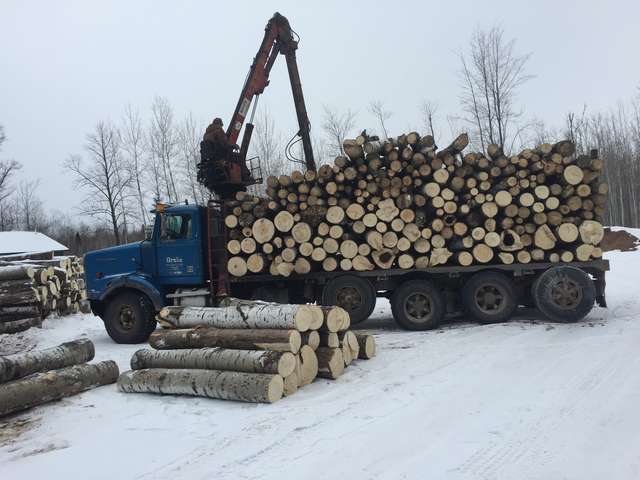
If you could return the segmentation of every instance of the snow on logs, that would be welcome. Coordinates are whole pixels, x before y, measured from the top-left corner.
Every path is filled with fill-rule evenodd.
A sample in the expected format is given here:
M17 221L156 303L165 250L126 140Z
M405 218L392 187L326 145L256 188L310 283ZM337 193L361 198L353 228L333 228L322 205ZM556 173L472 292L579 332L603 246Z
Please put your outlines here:
M95 350L92 342L86 338L64 343L56 347L26 353L0 357L0 416L7 415L55 400L74 395L91 388L116 382L119 372L117 365L114 361L105 361L94 364L84 363L93 359Z
M148 342L153 349L138 350L131 359L132 371L123 373L118 382L121 391L127 393L185 394L221 399L272 403L284 396L292 395L300 388L311 383L319 376L332 379L338 378L352 361L358 358L369 359L375 355L375 341L371 335L357 335L350 331L350 319L348 313L340 307L305 305L287 305L227 298L217 307L165 307L158 316L160 323L169 328L153 332Z
M28 376L33 373L62 368L87 362L94 358L95 351L93 343L88 339L79 339L73 341L64 343L55 347L18 354L6 356L0 356L0 383Z
M88 305L82 266L76 257L54 257L52 252L32 254L12 255L0 257L0 333L14 333L23 331L33 326L40 326L42 319L53 312L62 315L82 311L86 313Z
M345 155L337 157L333 165L323 165L316 171L267 178L265 199L240 192L228 203L229 271L234 276L265 274L288 276L319 271L361 271L397 268L406 269L453 265L571 261L587 261L601 257L602 222L608 189L601 177L604 162L591 156L576 154L574 145L568 141L539 145L508 157L499 145L489 144L486 152L461 153L468 145L467 135L460 135L447 148L437 151L432 137L411 133L384 141L371 137L344 141ZM248 237L256 242L251 254L239 247Z

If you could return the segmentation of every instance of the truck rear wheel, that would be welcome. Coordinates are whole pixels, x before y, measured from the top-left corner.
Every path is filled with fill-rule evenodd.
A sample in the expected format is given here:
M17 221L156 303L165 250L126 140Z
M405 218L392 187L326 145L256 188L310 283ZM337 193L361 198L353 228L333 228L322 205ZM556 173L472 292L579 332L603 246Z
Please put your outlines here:
M367 319L374 310L376 301L376 292L372 285L368 280L352 275L342 275L331 280L324 286L322 297L322 305L334 305L342 307L349 313L352 325L361 322Z
M445 302L443 294L429 281L419 280L412 280L404 283L397 288L391 297L391 306L394 319L401 327L410 330L427 330L437 327L441 322L445 313Z
M541 274L532 286L532 294L536 307L550 320L560 322L572 322L579 321L587 315L594 305L596 293L595 286L589 275L579 268L568 266L560 266L550 268Z
M147 340L149 336L156 326L156 321L154 317L154 310L151 303L145 295L129 291L117 295L116 297L109 301L105 310L104 321L106 330L109 335L116 343L125 344L134 344L141 343Z
M462 289L462 302L466 311L482 324L499 323L508 321L517 307L516 293L510 281L505 275L495 272L481 272L473 275L465 284Z

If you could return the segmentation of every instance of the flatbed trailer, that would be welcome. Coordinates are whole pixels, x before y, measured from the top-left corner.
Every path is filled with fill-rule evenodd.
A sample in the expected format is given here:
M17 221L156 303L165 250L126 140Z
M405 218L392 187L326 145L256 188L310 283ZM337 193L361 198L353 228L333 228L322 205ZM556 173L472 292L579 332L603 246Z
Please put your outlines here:
M605 275L609 268L608 260L601 259L587 262L508 264L479 264L467 266L439 266L421 269L416 268L361 271L317 272L287 277L267 275L252 275L230 278L232 294L240 297L285 302L314 302L341 306L349 311L354 323L365 320L374 309L376 297L385 297L391 300L395 319L401 326L411 329L433 328L446 312L465 310L484 323L491 323L508 319L518 305L536 306L553 319L560 321L573 321L587 314L594 302L606 308ZM433 321L419 322L407 310L407 304L422 298L427 308L432 302L435 316L440 318ZM564 302L563 308L550 310L547 304L555 294L555 302ZM547 292L538 281L546 273L543 282L549 282ZM572 300L578 302L577 310L570 307Z

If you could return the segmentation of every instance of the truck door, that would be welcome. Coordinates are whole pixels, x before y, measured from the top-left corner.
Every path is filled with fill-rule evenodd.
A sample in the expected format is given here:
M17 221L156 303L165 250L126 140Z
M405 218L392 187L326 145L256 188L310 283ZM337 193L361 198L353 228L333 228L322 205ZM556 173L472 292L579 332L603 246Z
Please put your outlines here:
M203 283L202 243L199 237L200 231L192 213L164 213L161 217L160 230L156 245L157 252L156 256L158 277L161 283L167 285L199 285Z

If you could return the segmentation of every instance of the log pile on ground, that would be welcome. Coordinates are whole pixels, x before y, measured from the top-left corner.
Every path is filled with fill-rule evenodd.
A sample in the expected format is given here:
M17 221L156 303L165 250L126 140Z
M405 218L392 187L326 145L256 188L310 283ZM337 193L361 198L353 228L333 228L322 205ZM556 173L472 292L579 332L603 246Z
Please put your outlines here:
M119 371L115 361L105 361L94 364L86 363L93 359L95 352L93 343L87 339L78 339L52 348L20 354L0 357L0 417L52 401L67 397L98 386L114 383L117 379Z
M60 316L80 312L88 313L88 304L82 265L77 257L55 257L51 254L26 254L0 257L0 333L15 333L41 324L42 320L52 313Z
M310 305L288 305L227 299L223 307L166 307L158 315L159 322L168 329L157 330L150 335L149 343L152 348L136 351L131 360L131 371L122 373L118 381L119 390L129 393L183 394L238 401L272 403L311 383L318 377L337 379L354 359L371 359L375 354L375 342L373 336L357 334L349 330L350 322L348 313L340 307L322 307Z
M576 155L574 145L568 141L541 145L507 157L498 145L490 144L485 152L462 153L468 143L467 134L460 135L450 146L438 151L432 137L413 132L385 141L363 136L344 142L345 156L336 157L334 165L323 165L316 171L267 178L267 198L259 198L241 192L226 205L225 224L228 231L228 271L235 276L262 273L285 276L320 271L360 271L397 268L405 269L455 265L585 261L601 258L602 222L608 187L601 179L603 164L594 150L590 156Z

